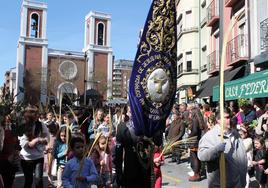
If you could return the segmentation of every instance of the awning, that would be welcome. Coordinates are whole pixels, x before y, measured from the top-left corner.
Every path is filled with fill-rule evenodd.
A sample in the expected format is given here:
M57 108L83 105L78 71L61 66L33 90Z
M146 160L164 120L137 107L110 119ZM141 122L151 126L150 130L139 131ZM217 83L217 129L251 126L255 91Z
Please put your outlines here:
M268 66L266 65L268 61L268 52L264 52L259 55L255 56L254 61L255 65L258 66L266 66L264 65Z
M235 80L225 83L225 101L234 100L240 98L259 98L268 97L268 70L258 72L245 77L240 79ZM219 86L215 86L214 88L213 86L213 101L218 101L219 99Z
M201 86L199 90L197 91L196 96L198 98L202 98L206 97L211 96L212 92L212 89L214 85L216 85L217 76L213 76L215 77L210 77L205 81L204 82Z
M202 84L201 88L197 91L196 96L198 98L200 98L212 96L213 92L213 87L219 84L219 74L218 76L210 77ZM224 71L224 82L228 82L229 81L237 78L238 77L244 76L245 67L243 66L236 68L232 70L230 69Z

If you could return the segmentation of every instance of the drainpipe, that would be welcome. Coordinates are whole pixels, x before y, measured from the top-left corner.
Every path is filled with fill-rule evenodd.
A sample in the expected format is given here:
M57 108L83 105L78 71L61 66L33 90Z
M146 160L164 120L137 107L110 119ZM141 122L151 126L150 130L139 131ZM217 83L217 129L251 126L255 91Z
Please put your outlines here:
M251 54L251 29L250 24L251 26L250 17L250 0L246 0L245 3L245 15L247 20L248 34L247 32L248 40L248 56L249 58L247 62L246 69L246 75L250 74L255 72L256 71L252 72L251 71L251 62L254 62L254 59L252 59ZM257 29L259 29L258 27Z
M201 0L199 0L199 7L198 5L199 9L198 7L199 13L199 84L197 85L200 85L201 81L201 51L202 53L201 44Z

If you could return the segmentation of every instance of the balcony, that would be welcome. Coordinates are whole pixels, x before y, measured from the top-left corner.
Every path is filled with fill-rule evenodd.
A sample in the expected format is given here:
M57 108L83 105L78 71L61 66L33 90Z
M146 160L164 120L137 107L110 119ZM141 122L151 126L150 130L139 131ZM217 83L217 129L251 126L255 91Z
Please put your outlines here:
M208 74L212 74L218 71L219 71L219 55L218 51L215 51L211 53L208 57L207 72Z
M178 39L184 34L194 32L198 32L198 27L192 27L184 28L180 27L179 26L178 30L177 34L178 33L177 37Z
M232 65L239 62L246 61L248 60L248 49L247 40L247 36L243 34L237 36L227 43L227 61L227 65Z
M207 26L213 26L219 19L219 0L213 0L207 8Z
M260 23L260 39L261 51L268 51L268 18L266 19Z
M198 72L199 74L198 69L189 69L187 70L182 70L177 73L177 78L178 78L185 75L189 75L198 74Z
M228 7L233 7L231 6L235 5L235 3L236 3L240 0L225 0L225 6Z

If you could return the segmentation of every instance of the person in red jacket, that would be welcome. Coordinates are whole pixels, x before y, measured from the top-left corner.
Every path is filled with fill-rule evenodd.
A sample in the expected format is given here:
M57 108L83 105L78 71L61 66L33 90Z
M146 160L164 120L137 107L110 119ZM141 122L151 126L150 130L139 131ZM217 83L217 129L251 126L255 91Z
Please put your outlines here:
M3 122L0 123L0 130L1 134L0 139L1 139L0 144L0 174L2 177L4 185L5 188L11 188L14 180L16 171L18 171L19 165L19 144L17 136L14 132L13 127L11 123L11 119L9 115L7 115L6 117L5 115ZM1 188L1 184L0 182L0 186Z
M155 181L156 179L155 184L155 188L161 188L162 182L162 178L161 167L164 163L164 157L165 156L161 155L161 146L155 146L154 155L154 167Z

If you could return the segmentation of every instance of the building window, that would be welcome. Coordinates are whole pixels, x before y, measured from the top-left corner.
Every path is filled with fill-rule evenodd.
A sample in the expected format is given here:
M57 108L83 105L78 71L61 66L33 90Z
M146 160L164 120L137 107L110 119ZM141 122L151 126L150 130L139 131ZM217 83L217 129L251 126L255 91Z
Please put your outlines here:
M177 20L178 32L178 33L182 32L182 26L183 28L182 21L182 14L180 14Z
M205 8L206 4L206 0L203 0L202 4L201 5L202 8Z
M177 71L177 75L178 75L182 74L183 70L183 64L181 62L178 66Z
M186 52L186 72L191 72L192 70L192 52Z
M181 53L178 57L178 61L177 72L178 77L181 73L182 75L183 69L183 62L182 61L183 57L182 59L183 55Z
M97 40L97 44L100 45L104 45L104 24L103 23L99 23L98 26L98 31L97 38L98 36Z
M30 36L36 38L38 37L38 33L39 21L39 17L37 13L33 13L31 16L31 23L30 32Z
M192 61L187 61L187 72L191 72L192 70Z
M189 20L192 20L192 11L190 10L188 11L186 11L186 17L185 15L186 22L186 26L185 26L187 29L192 27L192 21Z

